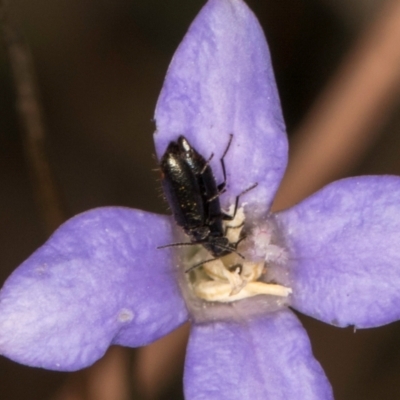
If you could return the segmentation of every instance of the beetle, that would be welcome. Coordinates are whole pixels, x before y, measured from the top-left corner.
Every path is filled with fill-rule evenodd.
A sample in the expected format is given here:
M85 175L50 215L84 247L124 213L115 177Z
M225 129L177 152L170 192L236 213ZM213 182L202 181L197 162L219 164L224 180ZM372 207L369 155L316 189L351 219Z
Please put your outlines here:
M211 253L214 258L200 263L192 267L188 271L215 259L217 259L234 252L243 258L236 249L243 236L235 243L230 243L226 235L226 230L223 225L223 220L231 220L235 217L239 199L241 195L256 186L255 184L241 193L236 197L233 215L231 216L222 211L219 198L226 188L226 172L224 160L232 141L233 135L231 135L227 146L220 160L224 179L221 184L217 184L210 165L213 153L207 161L194 147L192 147L186 137L180 135L176 142L171 141L161 159L160 166L162 174L162 183L166 197L170 205L177 224L181 226L190 239L189 243L177 243L159 247L160 248L188 245L202 245Z

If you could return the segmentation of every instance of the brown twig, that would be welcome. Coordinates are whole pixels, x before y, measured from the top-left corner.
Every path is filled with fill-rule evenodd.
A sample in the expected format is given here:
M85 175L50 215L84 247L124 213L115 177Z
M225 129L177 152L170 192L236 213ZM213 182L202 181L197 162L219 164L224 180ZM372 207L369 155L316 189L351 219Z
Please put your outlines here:
M353 49L345 59L340 68L310 111L294 136L287 171L274 203L274 209L284 209L294 204L333 180L342 177L355 166L374 141L379 127L387 116L400 90L400 0L390 0L385 3L381 12L355 45Z
M56 189L49 162L47 158L45 147L45 131L42 114L31 55L22 35L19 31L15 16L8 0L0 0L0 15L6 49L8 53L15 86L17 107L22 128L24 149L33 184L36 198L41 211L47 233L53 232L65 219L65 215L60 197Z

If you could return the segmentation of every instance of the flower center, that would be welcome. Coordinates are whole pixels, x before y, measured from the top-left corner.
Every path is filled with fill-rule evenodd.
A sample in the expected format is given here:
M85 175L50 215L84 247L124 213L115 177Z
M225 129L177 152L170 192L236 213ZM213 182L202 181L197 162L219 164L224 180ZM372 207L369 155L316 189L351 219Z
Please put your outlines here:
M292 292L290 288L278 283L287 283L284 277L288 256L283 246L275 243L275 228L270 220L242 232L245 226L245 215L243 207L237 210L234 220L225 223L226 236L230 243L240 242L237 253L233 252L221 258L206 262L202 266L191 271L186 278L190 288L196 297L209 302L231 302L259 295L277 296L285 299ZM210 258L209 253L203 248L199 246L196 252L187 258L187 265L199 263ZM245 240L239 240L245 234Z

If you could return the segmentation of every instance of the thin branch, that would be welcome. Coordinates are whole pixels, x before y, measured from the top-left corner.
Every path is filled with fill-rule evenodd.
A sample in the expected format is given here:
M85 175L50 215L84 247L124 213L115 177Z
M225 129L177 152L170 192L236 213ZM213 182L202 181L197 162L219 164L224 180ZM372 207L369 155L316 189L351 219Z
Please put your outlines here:
M0 15L6 49L8 53L15 86L17 107L22 129L25 154L29 168L37 201L41 211L47 233L53 232L65 219L65 215L59 195L56 189L49 162L46 155L45 146L45 131L33 65L30 52L20 32L9 0L0 0Z
M289 207L333 180L342 177L351 170L370 147L381 130L379 128L390 112L400 91L400 0L390 0L385 3L381 12L355 45L325 90L310 111L296 133L291 148L289 166L274 204L274 209L283 209Z

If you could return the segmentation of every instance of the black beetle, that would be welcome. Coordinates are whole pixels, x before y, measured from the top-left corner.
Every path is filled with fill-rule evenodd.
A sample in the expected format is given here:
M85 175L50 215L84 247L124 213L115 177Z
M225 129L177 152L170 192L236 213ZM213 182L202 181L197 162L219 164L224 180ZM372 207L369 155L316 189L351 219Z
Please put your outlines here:
M191 242L187 243L179 243L162 246L160 248L176 246L201 244L213 255L213 259L204 261L190 268L190 270L207 262L224 256L233 252L239 254L236 249L238 244L243 238L235 243L230 243L226 235L226 231L223 226L223 220L232 220L235 216L240 196L255 186L254 185L237 196L233 216L228 215L221 210L219 196L225 191L226 183L226 174L224 158L229 149L233 136L231 135L227 146L220 160L224 179L218 186L209 163L213 155L207 160L196 151L184 136L180 136L176 142L170 142L161 160L162 182L165 194L177 223L190 238Z

